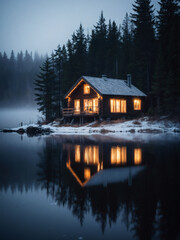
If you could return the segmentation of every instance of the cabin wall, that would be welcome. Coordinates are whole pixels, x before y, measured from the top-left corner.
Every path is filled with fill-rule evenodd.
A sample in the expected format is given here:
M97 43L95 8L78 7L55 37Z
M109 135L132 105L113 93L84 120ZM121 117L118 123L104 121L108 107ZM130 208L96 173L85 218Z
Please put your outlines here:
M114 119L122 117L129 117L129 118L138 116L142 114L144 109L145 102L145 98L144 97L140 97L122 96L117 96L111 95L113 96L103 96L103 100L102 115L103 118L114 118ZM126 100L126 113L111 113L110 110L110 99L119 99ZM136 98L141 100L141 110L134 110L133 100Z

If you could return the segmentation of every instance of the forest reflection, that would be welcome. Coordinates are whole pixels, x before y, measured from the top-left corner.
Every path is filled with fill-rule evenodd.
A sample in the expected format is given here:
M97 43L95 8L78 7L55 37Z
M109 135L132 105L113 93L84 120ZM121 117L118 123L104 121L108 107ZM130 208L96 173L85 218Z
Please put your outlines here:
M117 222L119 216L123 217L121 224L125 224L127 231L133 231L134 238L143 239L153 239L158 233L158 239L175 239L179 233L178 224L180 211L176 208L178 208L180 197L172 188L176 189L178 184L180 183L179 178L172 178L172 173L177 176L177 172L180 167L177 161L177 157L178 151L160 151L160 147L157 147L156 144L152 145L133 143L126 143L94 142L90 140L81 139L78 141L67 140L60 143L47 139L41 162L39 165L38 180L41 186L46 189L48 195L50 194L59 205L67 206L71 211L77 217L82 225L87 214L91 214L100 225L103 233L108 223L110 227ZM169 158L174 160L170 165ZM173 154L176 157L172 158Z
M52 197L58 206L62 206L69 209L73 215L77 217L81 225L85 222L85 218L89 215L98 223L103 232L115 225L119 224L124 225L127 231L132 233L133 238L142 239L178 239L180 233L179 228L179 222L180 210L179 206L180 198L179 192L180 180L179 176L180 166L180 155L178 142L169 143L164 145L156 142L151 144L132 142L101 141L94 139L81 137L74 139L66 137L48 137L44 139L45 143L39 153L37 161L38 165L32 165L32 161L24 161L25 157L25 151L21 162L17 165L17 161L7 161L1 162L0 175L1 180L0 189L7 190L9 186L14 191L30 191L34 185L38 189L45 190L47 195ZM2 174L8 168L9 175Z

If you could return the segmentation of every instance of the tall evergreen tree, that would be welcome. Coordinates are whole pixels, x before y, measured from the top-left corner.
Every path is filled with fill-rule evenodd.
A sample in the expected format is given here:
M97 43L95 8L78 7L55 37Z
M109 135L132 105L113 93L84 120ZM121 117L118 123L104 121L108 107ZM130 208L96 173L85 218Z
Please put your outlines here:
M134 13L131 16L135 27L134 28L134 68L133 75L134 73L134 78L136 81L136 85L141 89L147 93L149 93L151 89L151 85L153 72L153 68L155 48L155 40L154 25L153 6L150 0L136 0L134 5L133 3L133 9Z
M106 64L107 72L106 72L109 77L118 78L119 74L119 66L120 58L119 54L120 50L120 33L116 24L114 20L111 24L111 21L109 21L108 31L107 36L107 51Z
M171 112L175 111L180 113L180 52L180 13L179 9L178 0L160 0L160 10L158 13L158 50L156 66L155 77L155 81L153 85L153 90L157 97L158 101L158 110L165 112Z
M103 15L103 12L101 12L100 18L98 22L95 27L95 28L92 32L90 41L89 50L89 55L90 59L89 64L93 66L94 64L94 68L93 71L94 75L108 74L107 73L106 63L107 55L107 28L106 21Z
M78 30L76 32L74 36L74 49L75 71L76 79L80 76L85 74L86 70L86 49L87 51L86 42L86 38L84 32L84 30L81 24Z
M121 68L122 78L125 79L126 79L127 74L132 72L132 62L133 56L132 58L133 51L132 47L133 41L132 28L131 30L132 25L129 18L128 14L126 12L126 15L123 21L122 28L122 38L121 55Z
M55 79L54 71L52 67L52 63L51 63L49 58L48 57L44 63L43 64L41 68L40 66L41 72L37 75L38 79L35 80L35 89L36 93L35 94L36 98L35 100L39 106L38 110L44 114L42 115L45 115L46 120L50 120L54 118L56 112L54 94L54 77Z
M54 71L56 76L55 79L55 83L54 94L56 101L58 115L60 117L63 104L63 100L65 85L65 81L64 74L66 69L65 65L67 61L67 54L65 45L61 48L59 44L57 50L55 50L55 53L51 60L53 64Z

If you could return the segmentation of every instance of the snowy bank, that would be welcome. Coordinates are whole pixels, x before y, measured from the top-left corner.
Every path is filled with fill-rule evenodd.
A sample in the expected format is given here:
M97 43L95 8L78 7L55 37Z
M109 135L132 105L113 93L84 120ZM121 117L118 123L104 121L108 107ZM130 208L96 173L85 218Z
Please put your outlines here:
M55 121L51 123L42 125L34 124L25 125L19 128L6 129L5 131L8 132L12 131L17 132L22 134L24 133L37 135L41 134L66 135L85 135L96 134L117 135L121 135L124 133L138 134L147 133L155 134L158 133L180 133L180 122L175 122L168 120L151 120L147 117L133 120L120 120L116 121L104 122L100 123L94 122L84 125L59 125L59 123Z

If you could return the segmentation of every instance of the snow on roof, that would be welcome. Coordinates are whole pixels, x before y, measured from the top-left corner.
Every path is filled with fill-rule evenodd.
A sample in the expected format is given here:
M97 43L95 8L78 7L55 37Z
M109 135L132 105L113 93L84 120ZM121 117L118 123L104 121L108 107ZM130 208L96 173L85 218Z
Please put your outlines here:
M126 80L115 79L104 77L106 78L100 78L87 76L83 76L79 79L83 79L82 78L85 80L93 87L102 95L115 95L134 96L146 96L146 94L145 94L133 85L131 83L131 87L128 86Z
M129 179L127 178L132 178L145 169L145 166L131 166L131 167L107 169L105 169L99 172L92 177L85 185L86 186L87 186L106 185L112 183L123 182L127 180Z

